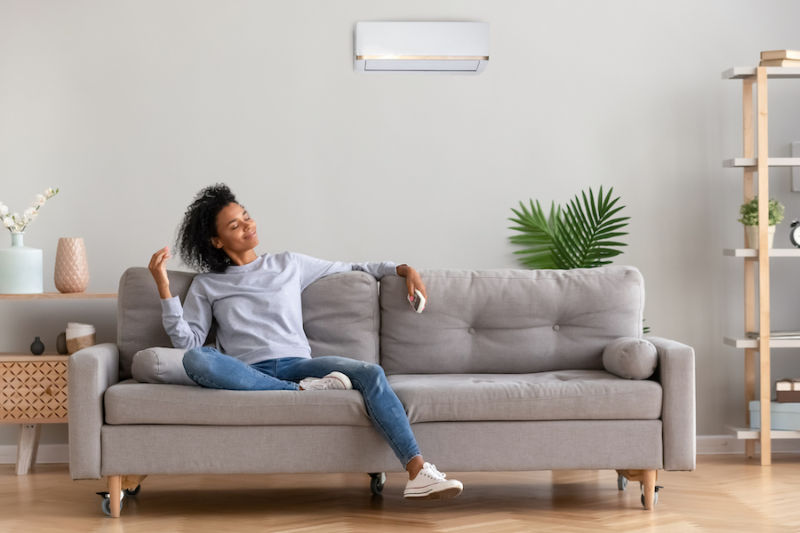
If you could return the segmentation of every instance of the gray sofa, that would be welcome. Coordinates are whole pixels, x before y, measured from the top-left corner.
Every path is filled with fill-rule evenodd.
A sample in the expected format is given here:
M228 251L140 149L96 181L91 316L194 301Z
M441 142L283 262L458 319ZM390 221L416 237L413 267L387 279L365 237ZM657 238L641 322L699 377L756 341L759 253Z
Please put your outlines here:
M342 355L381 364L405 408L423 453L445 472L574 469L617 469L621 488L625 479L641 481L645 508L653 508L657 470L693 470L695 466L694 349L674 341L650 337L657 350L657 369L649 379L624 379L604 369L604 348L620 337L641 338L644 291L642 275L633 267L609 266L568 271L490 270L483 271L429 270L421 272L429 293L428 306L422 314L414 314L407 302L404 278L388 276L380 282L360 271L331 275L314 283L303 292L304 325L314 355ZM107 478L111 494L131 493L147 474L220 474L300 472L372 472L374 493L383 487L378 473L403 470L389 447L372 428L358 391L224 391L181 385L142 383L131 380L131 362L135 352L152 346L172 346L161 325L159 296L147 268L131 268L122 275L119 288L117 344L100 344L74 353L69 367L70 469L73 480ZM194 274L169 271L171 290L183 299ZM108 514L119 516L118 500L112 497L103 503Z

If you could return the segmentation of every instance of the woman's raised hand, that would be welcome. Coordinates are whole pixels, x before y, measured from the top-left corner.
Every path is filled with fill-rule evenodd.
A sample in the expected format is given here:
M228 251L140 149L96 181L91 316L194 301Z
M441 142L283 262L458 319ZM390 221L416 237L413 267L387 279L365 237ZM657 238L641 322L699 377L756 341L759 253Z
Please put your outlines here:
M168 259L172 257L167 246L166 246L153 254L148 267L155 281L158 288L159 294L162 299L170 298L171 294L169 290L169 282L166 270L166 263Z

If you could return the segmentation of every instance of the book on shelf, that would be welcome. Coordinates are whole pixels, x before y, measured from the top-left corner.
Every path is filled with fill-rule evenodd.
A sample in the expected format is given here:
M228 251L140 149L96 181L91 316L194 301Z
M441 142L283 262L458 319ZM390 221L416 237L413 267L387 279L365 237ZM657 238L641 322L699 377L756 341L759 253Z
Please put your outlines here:
M800 331L770 331L770 339L796 340L800 340ZM746 332L746 337L749 339L760 340L760 332Z
M785 59L792 60L800 60L800 50L791 50L785 49L783 50L778 50L762 51L760 54L760 60L781 60Z
M780 59L773 60L761 60L759 66L784 67L789 67L800 68L800 60Z
M800 390L795 391L776 391L776 401L779 403L796 403L800 402Z

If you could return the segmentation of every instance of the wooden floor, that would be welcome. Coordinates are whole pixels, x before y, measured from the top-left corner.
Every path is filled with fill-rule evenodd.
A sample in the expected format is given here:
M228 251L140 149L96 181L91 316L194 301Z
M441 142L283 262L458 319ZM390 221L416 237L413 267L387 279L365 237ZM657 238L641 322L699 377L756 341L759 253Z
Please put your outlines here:
M800 531L800 455L774 455L772 467L761 467L756 460L747 460L740 456L700 456L696 472L661 472L658 484L665 486L653 513L642 510L638 483L631 483L624 492L618 491L614 471L577 471L449 474L465 482L464 494L454 500L415 502L402 500L403 474L390 474L382 497L371 497L366 474L316 475L154 476L147 478L138 496L127 499L120 519L107 518L100 511L100 497L93 493L105 489L102 481L70 481L66 465L38 465L29 476L15 476L12 465L0 465L0 533L13 532L215 532L276 531L312 533L418 531L455 532L582 531L654 531L663 532L720 531Z

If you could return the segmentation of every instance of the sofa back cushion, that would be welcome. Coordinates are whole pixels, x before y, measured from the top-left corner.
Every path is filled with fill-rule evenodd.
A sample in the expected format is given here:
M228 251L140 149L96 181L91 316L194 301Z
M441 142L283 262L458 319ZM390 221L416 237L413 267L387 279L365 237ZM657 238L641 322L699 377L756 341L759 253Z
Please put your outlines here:
M327 355L341 355L369 362L378 362L379 325L378 288L375 278L363 272L347 272L327 276L310 285L302 294L304 328L312 350L312 356ZM171 342L162 325L160 298L148 268L134 267L125 271L120 280L118 295L117 339L120 355L120 378L125 379L131 377L131 366L134 353L155 346L172 347ZM178 296L183 301L195 274L190 272L168 271L171 293ZM205 344L215 344L215 328L213 324Z
M557 270L485 270L481 271L429 270L420 272L428 293L427 306L421 315L413 312L407 300L407 288L403 278L389 276L382 279L380 295L381 317L381 364L388 374L435 373L526 373L574 369L603 369L602 354L605 346L618 337L641 337L644 300L644 286L642 276L636 268L623 266L607 266L591 269Z

